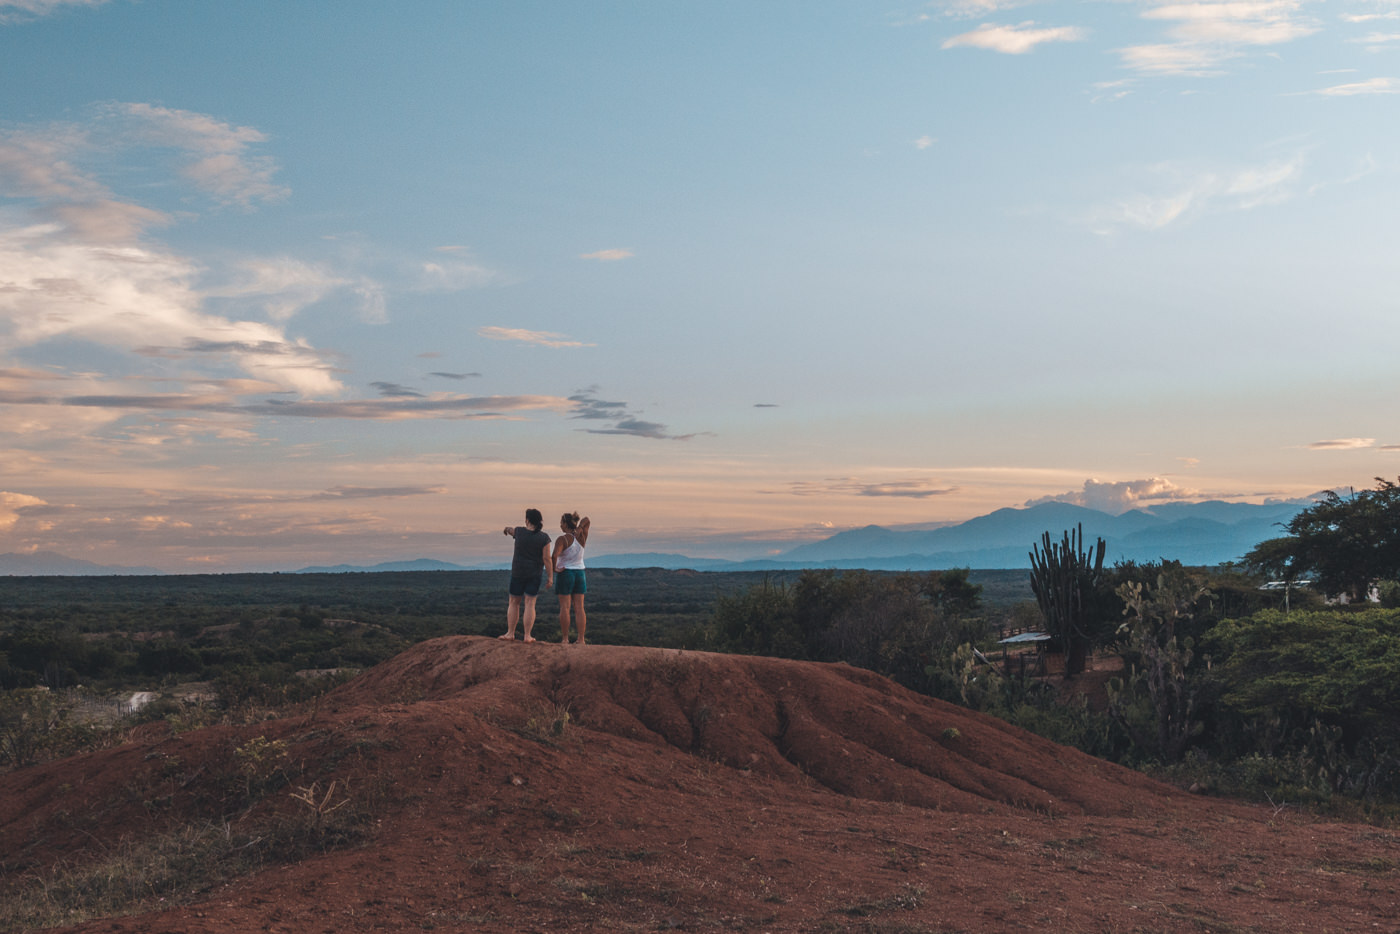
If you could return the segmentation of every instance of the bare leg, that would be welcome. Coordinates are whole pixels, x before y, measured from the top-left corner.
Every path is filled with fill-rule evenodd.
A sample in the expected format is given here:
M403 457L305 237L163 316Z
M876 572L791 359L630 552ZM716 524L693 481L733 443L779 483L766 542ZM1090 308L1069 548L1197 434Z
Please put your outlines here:
M585 599L585 594L574 594L572 598L574 622L576 627L578 644L585 644L586 616L584 603Z
M532 636L532 631L536 616L536 596L526 595L524 599L523 614L523 641L526 643L532 643L536 641Z
M558 596L559 602L559 619L561 630L561 643L569 643L570 617L570 596L566 594L562 594Z
M497 638L504 640L514 640L517 625L521 611L521 604L522 598L514 595L510 595L509 599L507 616L508 628L506 633Z

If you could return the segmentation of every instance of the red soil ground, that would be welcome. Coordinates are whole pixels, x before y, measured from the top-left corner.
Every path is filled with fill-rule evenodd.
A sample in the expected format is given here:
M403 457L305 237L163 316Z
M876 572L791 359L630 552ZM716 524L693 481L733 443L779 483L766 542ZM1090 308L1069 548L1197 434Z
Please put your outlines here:
M245 726L149 736L124 746L0 777L0 857L12 876L96 857L128 839L199 817L218 774L229 775L233 748L259 735L287 742L297 784L347 782L356 806L373 808L377 828L367 842L243 877L162 912L83 923L82 932L623 931L688 930L934 932L1340 932L1400 930L1400 834L1369 826L1322 822L1294 810L1253 807L1193 796L850 667L644 648L510 644L486 638L458 637L429 641L357 678L302 715ZM269 820L268 809L297 805L280 791L237 821Z

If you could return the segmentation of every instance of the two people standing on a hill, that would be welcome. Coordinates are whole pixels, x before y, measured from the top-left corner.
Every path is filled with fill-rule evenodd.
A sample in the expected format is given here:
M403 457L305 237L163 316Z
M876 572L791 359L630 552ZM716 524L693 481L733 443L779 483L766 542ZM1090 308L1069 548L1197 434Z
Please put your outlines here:
M525 512L526 526L505 527L502 533L514 539L514 551L510 578L506 633L498 638L513 641L518 623L523 623L523 642L530 643L537 641L532 635L536 614L536 600L543 578L547 578L546 588L553 587L559 598L562 642L569 643L570 611L577 631L577 644L585 644L586 617L583 598L587 589L582 552L587 541L590 524L588 517L580 518L577 512L564 514L561 518L561 535L555 542L552 556L549 535L542 530L542 515L538 509L530 508Z
M585 634L586 630L585 596L587 589L583 552L589 534L590 520L575 512L563 514L560 521L561 535L555 540L552 565L555 576L555 591L559 601L559 614L562 643L569 643L571 609L577 636L577 644L586 644Z

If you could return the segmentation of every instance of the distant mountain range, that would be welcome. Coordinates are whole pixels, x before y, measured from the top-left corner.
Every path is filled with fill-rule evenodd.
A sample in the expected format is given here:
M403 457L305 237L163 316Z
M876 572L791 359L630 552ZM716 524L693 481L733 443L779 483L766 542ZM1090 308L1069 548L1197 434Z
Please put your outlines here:
M341 564L333 566L306 567L290 573L335 573L382 572L445 571L456 571L478 569L433 559L417 559L411 560L385 562L369 566L356 566Z
M1283 527L1307 502L1254 504L1208 501L1196 503L1172 503L1115 515L1070 504L1049 503L1023 508L1005 508L960 524L929 530L903 531L873 525L840 533L768 558L738 561L653 552L589 555L590 568L653 567L707 571L751 571L817 568L861 568L873 570L926 570L968 567L983 569L1028 568L1030 548L1048 531L1058 544L1064 532L1082 524L1086 542L1105 538L1107 562L1177 560L1187 565L1210 566L1240 559L1261 541L1284 534ZM466 568L441 562L406 562L365 567L310 568L306 571L461 570ZM504 563L477 567L504 568Z
M1239 559L1261 541L1284 534L1283 527L1307 502L1254 504L1209 501L1196 503L1172 503L1115 515L1069 504L1049 503L1023 508L1007 508L957 524L929 530L907 531L872 525L839 533L768 558L741 561L699 558L670 553L590 554L588 564L596 568L654 567L708 571L752 571L815 568L861 568L873 570L927 570L967 567L982 569L1028 568L1030 548L1048 531L1056 543L1064 532L1082 524L1086 543L1105 538L1108 562L1174 559L1188 565L1211 566ZM104 566L41 551L34 554L0 554L0 575L138 575L162 573L155 569ZM504 562L467 566L435 559L416 559L362 566L348 565L306 567L290 573L335 573L484 570L508 567Z
M1005 508L957 525L928 531L904 532L872 526L840 533L822 541L797 547L780 556L784 566L918 570L957 567L990 568L1028 568L1031 548L1046 531L1056 543L1065 531L1081 526L1088 544L1101 536L1107 543L1106 559L1110 562L1129 560L1140 562L1173 559L1188 565L1209 566L1240 559L1259 542L1285 534L1283 527L1306 503L1248 504L1209 501L1198 503L1173 503L1114 515L1065 503L1048 503L1026 508Z
M72 558L57 553L40 551L32 553L0 553L0 576L108 576L125 575L142 576L164 574L159 569L147 567L131 567L109 566Z

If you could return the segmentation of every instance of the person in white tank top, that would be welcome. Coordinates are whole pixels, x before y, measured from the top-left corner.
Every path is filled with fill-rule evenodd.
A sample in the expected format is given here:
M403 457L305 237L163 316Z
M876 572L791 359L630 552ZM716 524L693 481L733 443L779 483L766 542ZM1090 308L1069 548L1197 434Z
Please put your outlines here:
M555 540L552 563L555 573L555 592L559 599L561 634L561 642L567 644L570 640L571 617L577 632L577 645L586 644L586 625L585 598L587 587L583 553L589 533L590 521L586 516L582 518L576 512L563 514L560 521L561 535Z

